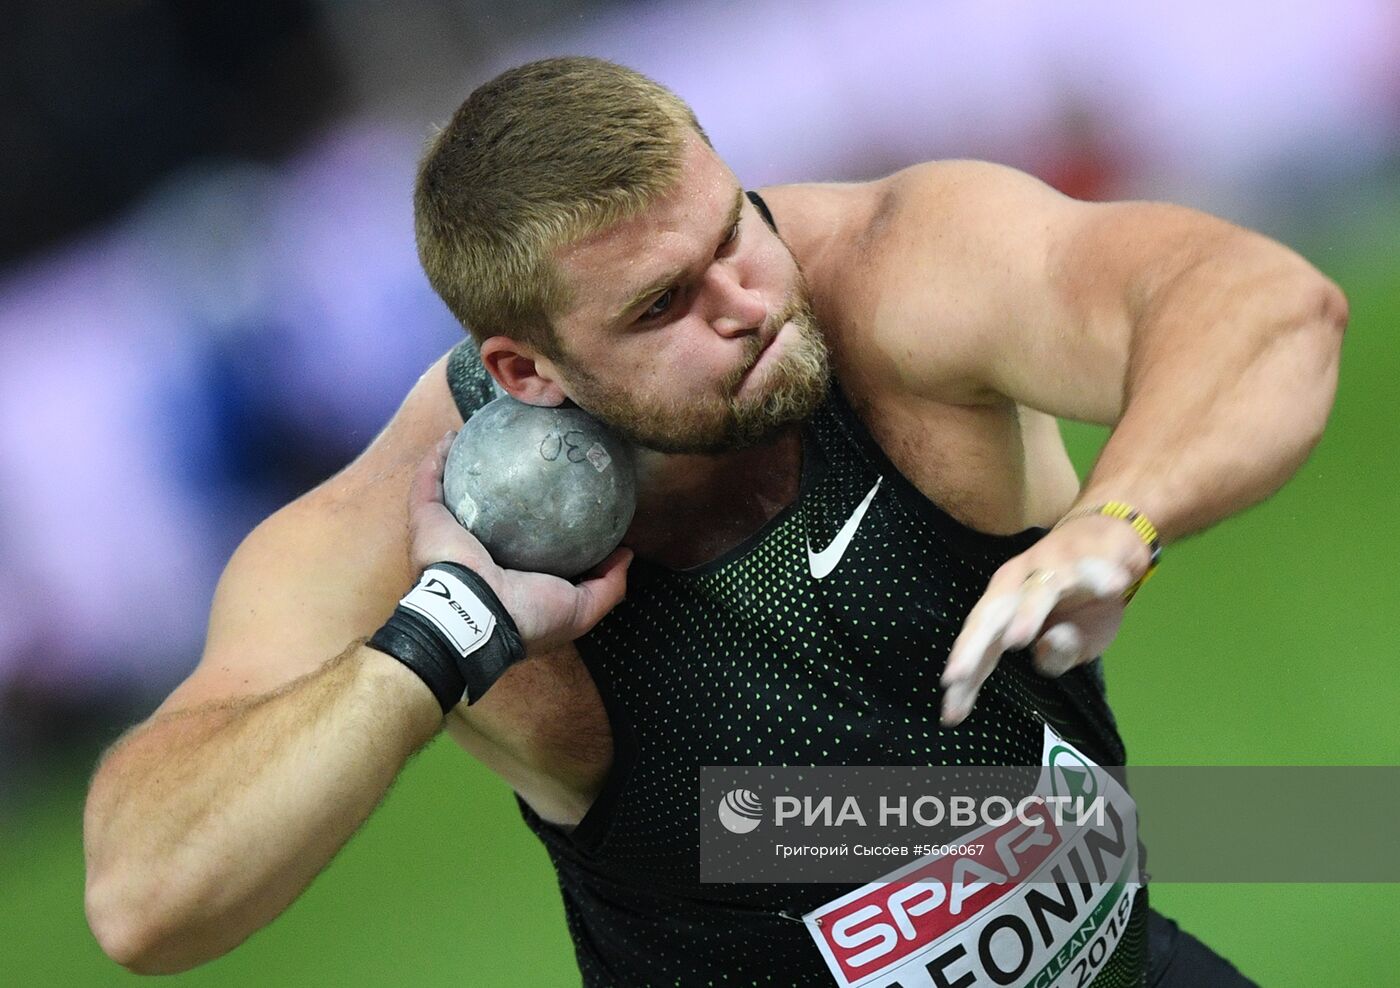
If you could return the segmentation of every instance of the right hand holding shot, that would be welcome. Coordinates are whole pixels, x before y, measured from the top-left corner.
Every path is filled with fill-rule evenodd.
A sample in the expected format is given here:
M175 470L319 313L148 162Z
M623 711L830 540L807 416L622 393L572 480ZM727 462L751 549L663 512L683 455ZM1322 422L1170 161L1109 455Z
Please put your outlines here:
M508 569L497 564L480 540L460 524L443 502L443 470L456 433L447 433L419 464L411 486L409 512L412 566L419 571L436 562L452 561L471 569L490 586L514 620L528 650L554 647L582 636L623 599L626 582L626 571L632 557L631 549L617 548L576 584L551 574Z

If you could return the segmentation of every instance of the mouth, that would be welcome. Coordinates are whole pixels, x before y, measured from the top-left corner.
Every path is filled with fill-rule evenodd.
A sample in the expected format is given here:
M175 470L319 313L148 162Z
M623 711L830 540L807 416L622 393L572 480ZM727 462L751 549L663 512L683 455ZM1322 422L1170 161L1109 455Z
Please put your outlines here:
M739 379L738 385L740 390L747 386L754 378L757 370L771 362L771 356L779 339L787 329L788 323L784 322L779 329L762 347L754 357L752 362Z

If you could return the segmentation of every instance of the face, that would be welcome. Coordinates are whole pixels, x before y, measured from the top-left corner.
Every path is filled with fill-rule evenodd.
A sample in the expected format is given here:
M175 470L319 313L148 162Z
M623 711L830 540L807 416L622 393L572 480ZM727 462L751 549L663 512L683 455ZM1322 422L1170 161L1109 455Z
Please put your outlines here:
M826 347L811 312L808 290L792 254L748 200L734 176L702 141L689 145L678 189L638 216L561 250L556 258L575 299L567 312L555 319L563 354L551 362L561 388L572 400L636 444L667 453L712 453L748 447L772 436L782 426L806 418L822 400L829 374Z

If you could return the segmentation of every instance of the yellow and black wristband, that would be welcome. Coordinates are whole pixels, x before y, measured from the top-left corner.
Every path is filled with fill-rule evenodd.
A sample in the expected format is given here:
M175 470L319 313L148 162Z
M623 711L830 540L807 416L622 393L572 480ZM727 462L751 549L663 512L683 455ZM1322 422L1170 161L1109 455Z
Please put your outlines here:
M1110 501L1101 504L1078 509L1067 514L1056 524L1056 528L1073 519L1089 515L1101 515L1118 519L1127 522L1149 549L1150 555L1148 567L1141 577L1123 593L1125 603L1131 600L1157 569L1162 552L1162 545L1158 531L1146 516L1132 506L1123 502Z

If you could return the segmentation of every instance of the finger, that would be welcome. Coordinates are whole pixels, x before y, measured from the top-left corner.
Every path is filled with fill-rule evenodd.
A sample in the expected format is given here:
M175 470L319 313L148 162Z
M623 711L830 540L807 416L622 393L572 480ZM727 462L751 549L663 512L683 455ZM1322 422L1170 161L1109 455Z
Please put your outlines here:
M945 688L941 708L941 721L946 726L955 726L967 717L974 705L981 686L994 669L1004 650L1003 637L1007 624L1015 613L1021 594L1017 592L992 598L978 607L983 610L976 617L970 616L968 625L955 644L941 680Z
M634 554L633 549L620 545L604 559L579 577L581 583L591 581L604 576L620 563L624 568L629 566Z
M974 705L979 688L963 681L959 681L945 689L940 714L940 723L946 727L954 727L961 723L970 713Z
M576 608L576 636L589 630L624 598L626 589L626 574L635 553L629 548L619 547L585 577L578 585L578 602Z
M945 686L972 678L989 658L999 657L1001 650L998 646L1008 623L1016 612L1021 594L1017 591L986 596L974 607L951 649L940 681Z
M1077 665L1084 652L1084 637L1076 625L1066 622L1053 625L1037 640L1035 648L1034 666L1041 674L1051 678L1060 676Z
M441 504L442 498L441 478L447 452L455 436L454 432L448 431L432 448L426 452L417 465L410 483L410 508L436 502Z
M434 492L436 500L440 502L445 502L444 491L444 473L447 459L457 434L455 430L449 430L439 441L434 448L435 460L434 464L435 484Z
M1062 578L1050 571L1041 571L1048 577L1040 581L1033 577L1022 592L1020 602L1003 635L1003 647L1007 650L1021 649L1030 644L1040 632L1046 620L1062 598L1065 585Z

